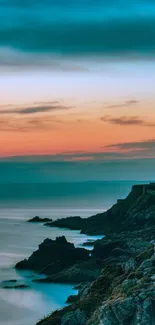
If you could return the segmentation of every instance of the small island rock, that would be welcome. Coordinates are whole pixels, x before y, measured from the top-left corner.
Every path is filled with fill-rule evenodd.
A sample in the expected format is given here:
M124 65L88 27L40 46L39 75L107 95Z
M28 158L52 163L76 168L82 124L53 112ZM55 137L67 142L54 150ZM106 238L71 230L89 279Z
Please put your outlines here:
M35 222L33 223L37 222L35 223L40 222L41 223L42 221L42 223L46 222L44 223L48 222L52 222L52 219L48 218L40 218L39 216L35 216L34 218L28 220L28 222L33 222L31 223Z

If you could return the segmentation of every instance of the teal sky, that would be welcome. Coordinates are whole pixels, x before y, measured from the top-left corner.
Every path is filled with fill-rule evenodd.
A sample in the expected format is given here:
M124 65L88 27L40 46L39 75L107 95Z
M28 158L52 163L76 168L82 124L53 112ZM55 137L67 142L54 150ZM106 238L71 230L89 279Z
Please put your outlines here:
M1 2L0 38L1 46L7 48L11 48L28 53L42 54L47 53L71 55L91 55L100 53L110 55L124 55L129 53L148 54L152 55L155 48L155 41L154 37L155 29L155 5L154 1L138 0L127 2L123 0L106 1L104 0L79 1L73 0L50 1L46 0L42 1L34 1L36 0L26 1L6 0Z

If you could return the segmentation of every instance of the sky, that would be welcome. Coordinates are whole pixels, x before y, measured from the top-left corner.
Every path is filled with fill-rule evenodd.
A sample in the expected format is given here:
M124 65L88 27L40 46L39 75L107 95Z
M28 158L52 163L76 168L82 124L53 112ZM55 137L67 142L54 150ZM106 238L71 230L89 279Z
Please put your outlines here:
M155 0L132 0L128 3L123 0L7 0L0 0L0 168L1 174L7 175L8 166L16 176L15 170L28 165L34 171L34 164L40 170L42 165L49 176L54 172L61 181L67 175L68 179L77 179L80 171L80 179L136 179L153 179L154 175L155 149L155 97L154 93L155 77Z

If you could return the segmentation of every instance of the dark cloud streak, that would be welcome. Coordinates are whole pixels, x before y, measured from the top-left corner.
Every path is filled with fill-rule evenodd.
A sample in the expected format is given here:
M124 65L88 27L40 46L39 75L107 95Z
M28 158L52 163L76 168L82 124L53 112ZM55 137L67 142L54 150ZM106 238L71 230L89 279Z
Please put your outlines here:
M112 104L110 105L111 104L104 106L107 108L113 109L114 108L123 108L139 104L140 102L137 100L129 100L123 103L116 104Z
M67 110L71 108L71 107L64 106L58 105L46 105L42 106L38 105L40 106L33 106L16 109L10 109L0 110L0 115L8 115L12 114L27 115L33 114L40 113L50 112L60 110Z
M105 147L103 148L118 150L134 150L138 149L145 150L151 149L155 150L155 139L151 139L147 140L134 142L120 143L118 143L110 145L108 145Z
M118 117L106 116L104 116L100 118L102 122L114 124L122 126L136 126L151 127L155 127L155 123L149 122L140 118L141 117L136 116L128 117L124 116Z

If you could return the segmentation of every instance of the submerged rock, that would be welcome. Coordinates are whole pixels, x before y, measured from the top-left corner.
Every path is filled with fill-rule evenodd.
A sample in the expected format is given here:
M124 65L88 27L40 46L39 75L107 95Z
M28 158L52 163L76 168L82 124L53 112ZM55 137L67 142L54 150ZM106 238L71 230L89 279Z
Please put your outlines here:
M7 285L3 286L3 289L22 289L29 288L29 286L24 284L22 285L17 285L11 286Z
M28 288L30 287L26 284L24 283L20 283L22 282L17 280L12 279L14 280L6 280L2 282L0 287L3 289L23 289Z

